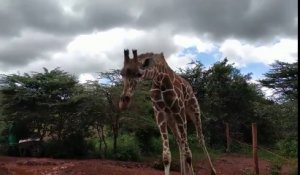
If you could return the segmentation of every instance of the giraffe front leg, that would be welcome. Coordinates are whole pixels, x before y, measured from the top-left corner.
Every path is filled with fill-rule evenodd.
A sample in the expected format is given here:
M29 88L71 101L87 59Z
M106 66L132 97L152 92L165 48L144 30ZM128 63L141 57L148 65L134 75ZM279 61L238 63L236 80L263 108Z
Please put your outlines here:
M171 154L169 146L168 132L168 128L166 116L164 112L155 111L156 121L161 135L163 151L162 154L162 160L164 165L164 169L165 175L169 175L170 173L171 158Z
M171 154L169 150L170 149L165 149L167 150L163 150L163 157L164 169L165 175L169 175L170 173L171 158Z
M165 175L169 175L170 173L171 157L171 155L169 145L168 134L167 127L167 123L165 122L163 122L161 126L158 127L160 127L160 131L162 139L163 149L162 156L164 167L164 169Z

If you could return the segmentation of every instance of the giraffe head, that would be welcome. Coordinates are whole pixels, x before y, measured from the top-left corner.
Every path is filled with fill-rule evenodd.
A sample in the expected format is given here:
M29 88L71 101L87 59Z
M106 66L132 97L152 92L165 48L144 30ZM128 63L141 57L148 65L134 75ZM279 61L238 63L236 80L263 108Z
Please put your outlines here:
M135 89L138 82L141 78L143 74L143 70L140 69L140 64L137 57L137 50L133 50L133 52L134 58L132 59L129 58L129 50L124 50L124 65L122 69L121 68L121 73L123 81L123 91L120 97L119 106L120 109L122 110L127 109L130 103L130 101Z
M129 59L129 50L124 50L124 65L122 69L121 68L121 73L123 81L123 91L120 98L119 104L119 108L122 110L126 109L129 106L131 98L137 85L140 80L145 79L153 79L156 73L157 71L158 73L157 67L160 66L165 65L168 67L163 56L163 53L158 54L148 53L140 54L138 57L137 52L137 50L132 50L133 54L133 59Z

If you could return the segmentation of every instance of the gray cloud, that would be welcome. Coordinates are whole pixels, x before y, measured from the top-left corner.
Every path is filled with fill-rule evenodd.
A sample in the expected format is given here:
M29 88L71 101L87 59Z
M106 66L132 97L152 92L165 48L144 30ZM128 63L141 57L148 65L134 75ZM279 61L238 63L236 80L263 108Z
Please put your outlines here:
M86 23L86 25L90 26L89 28L95 28L99 30L103 30L111 28L118 26L118 27L129 26L132 22L134 18L130 13L130 9L131 9L130 3L126 3L122 0L117 0L111 1L107 0L101 1L93 0L95 1L90 1L90 3L86 3L86 0L81 3L77 4L78 8L80 8L84 15L84 20Z
M68 40L67 38L57 37L56 36L47 34L30 31L23 32L19 37L10 38L12 39L6 41L4 45L3 42L0 46L0 63L5 66L1 67L1 69L8 69L15 66L25 65L28 63L37 59L47 58L49 57L47 54L58 50L65 45Z
M211 0L185 1L175 0L159 1L161 0L146 1L130 0L125 2L121 0L85 1L74 1L70 7L75 15L67 14L61 5L60 1L20 0L4 0L4 7L0 8L0 23L8 25L1 25L0 30L0 35L12 34L19 30L28 27L47 32L67 35L95 30L103 30L115 27L137 27L143 29L154 28L163 24L170 26L170 32L184 32L189 31L200 35L207 34L214 39L223 39L229 36L246 39L256 39L267 38L276 35L296 36L297 32L297 25L294 20L297 16L297 0L266 0L262 1L256 0L225 0Z
M297 16L297 0L291 0L284 1L280 0L266 0L262 1L256 0L238 0L228 0L224 1L220 0L212 0L208 1L204 0L198 1L189 1L188 3L185 1L168 1L161 3L158 3L162 1L150 1L153 3L145 5L144 10L138 21L139 26L152 26L155 24L169 23L171 25L174 32L192 32L199 35L208 35L212 39L219 41L229 37L233 37L247 40L258 41L276 36L286 36L295 37L297 34L297 26L294 20Z
M254 43L269 42L280 37L296 38L297 34L297 0L221 0L204 0L192 1L170 0L154 0L150 1L130 0L126 1L122 0L68 0L64 1L56 0L47 1L35 0L2 0L0 8L0 69L5 70L12 67L25 65L37 60L50 59L51 53L57 51L64 52L67 42L81 34L88 34L94 31L103 31L118 27L133 28L149 32L149 36L144 38L139 38L133 42L123 43L123 46L130 48L139 48L140 52L147 51L164 52L167 56L175 52L177 49L172 40L173 34L192 34L195 36L205 37L215 43L221 42L225 39L232 38ZM88 70L90 65L91 70L96 70L95 65L92 61L91 64L86 64L85 67L75 66L74 71L84 72ZM105 53L112 58L119 57L117 53ZM102 64L103 68L108 65ZM72 70L69 65L68 69ZM118 48L122 52L122 48Z

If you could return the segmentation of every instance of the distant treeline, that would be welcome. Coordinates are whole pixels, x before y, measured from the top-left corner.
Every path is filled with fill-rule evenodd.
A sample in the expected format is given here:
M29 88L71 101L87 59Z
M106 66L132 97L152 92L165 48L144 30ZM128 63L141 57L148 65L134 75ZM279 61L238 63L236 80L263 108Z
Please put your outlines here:
M80 84L75 76L58 68L51 70L45 69L40 73L32 73L5 75L0 76L0 94L1 144L7 144L8 136L12 131L18 140L34 136L39 137L45 144L45 156L64 157L85 156L95 152L103 156L110 154L120 159L138 159L134 157L127 157L135 154L129 151L139 150L141 154L149 154L160 151L158 140L160 136L155 122L149 95L151 81L145 81L140 84L133 98L130 110L121 113L118 108L118 102L122 87L122 82L119 69L101 73L98 78L108 80L109 84L99 84L98 80ZM271 65L271 69L266 73L264 78L255 83L251 79L251 74L244 75L225 59L223 61L217 62L207 69L199 62L195 62L192 67L178 72L190 82L199 101L205 138L210 148L225 149L225 123L229 123L232 133L240 139L251 144L251 123L256 121L258 130L258 140L259 144L271 146L278 149L287 156L296 156L298 151L297 147L298 139L297 131L298 127L297 117L298 109L298 63L287 63L278 61ZM266 98L262 91L262 87L269 87L274 93L273 98ZM135 147L127 152L117 148L124 143ZM195 136L193 127L188 127L189 136L191 139ZM134 139L125 141L121 139L129 135ZM13 130L8 129L13 126Z

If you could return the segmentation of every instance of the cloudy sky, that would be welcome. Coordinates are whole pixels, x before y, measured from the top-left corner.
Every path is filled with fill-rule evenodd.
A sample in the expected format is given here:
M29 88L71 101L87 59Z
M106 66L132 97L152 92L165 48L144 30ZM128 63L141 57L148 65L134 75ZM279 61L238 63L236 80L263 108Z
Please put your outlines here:
M263 74L268 71L270 64L277 60L288 62L295 62L298 56L297 41L298 18L297 13L297 0L196 0L190 1L172 0L49 0L1 0L0 11L0 74L21 73L35 71L41 72L43 67L50 69L58 67L70 73L78 76L81 81L95 78L98 72L121 68L123 61L123 48L138 49L138 53L147 52L163 52L169 64L173 69L186 67L191 60L199 60L207 67L225 57L245 74L252 72L254 79L262 78Z

